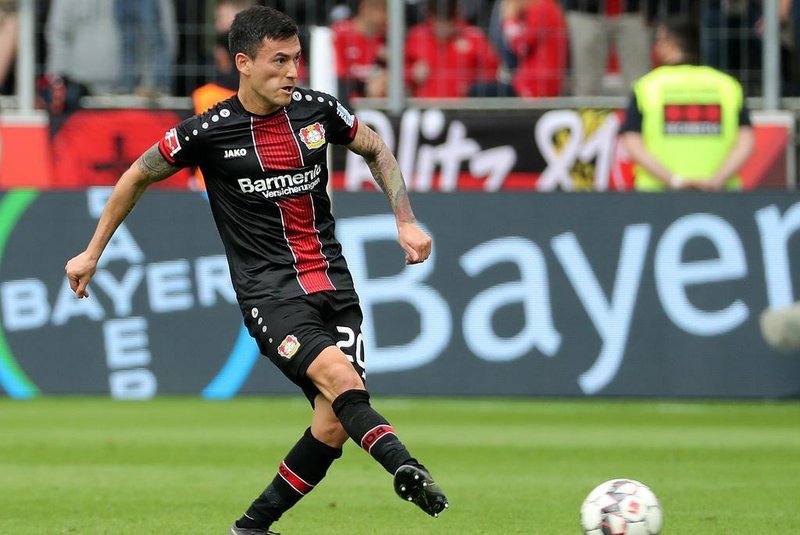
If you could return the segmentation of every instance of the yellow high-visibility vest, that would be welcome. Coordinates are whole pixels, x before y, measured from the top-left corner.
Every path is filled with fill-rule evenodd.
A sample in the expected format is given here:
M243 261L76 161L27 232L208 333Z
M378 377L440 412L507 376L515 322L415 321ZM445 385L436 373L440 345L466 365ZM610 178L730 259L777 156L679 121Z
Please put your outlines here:
M660 66L639 79L633 86L639 109L642 114L642 137L647 149L674 174L686 178L709 178L722 165L735 143L739 128L739 117L743 102L743 91L740 83L734 78L711 67L691 65ZM635 167L635 189L642 191L662 191L666 188L663 183L640 166ZM726 182L726 189L741 189L741 178L735 175Z

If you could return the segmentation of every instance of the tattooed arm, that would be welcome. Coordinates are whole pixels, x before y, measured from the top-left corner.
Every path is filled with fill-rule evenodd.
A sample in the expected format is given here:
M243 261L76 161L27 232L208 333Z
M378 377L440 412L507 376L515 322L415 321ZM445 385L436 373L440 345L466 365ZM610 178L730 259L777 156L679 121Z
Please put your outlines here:
M153 145L125 171L113 189L99 220L94 234L85 251L68 261L65 268L71 288L78 298L88 297L87 286L95 272L98 260L113 234L135 205L150 184L167 178L180 169L171 165L162 157L156 145Z
M413 223L415 219L409 201L404 181L398 164L394 156L378 134L363 123L359 123L355 138L348 147L352 151L362 156L368 165L372 175L376 182L388 198L391 207L397 218L398 222L406 222Z
M406 264L422 263L430 255L431 247L431 238L417 226L415 217L412 211L406 188L398 163L393 155L380 136L365 124L359 123L355 138L347 147L364 158L370 169L372 175L376 182L388 198L391 208L395 215L398 229L398 240L401 246L406 252Z

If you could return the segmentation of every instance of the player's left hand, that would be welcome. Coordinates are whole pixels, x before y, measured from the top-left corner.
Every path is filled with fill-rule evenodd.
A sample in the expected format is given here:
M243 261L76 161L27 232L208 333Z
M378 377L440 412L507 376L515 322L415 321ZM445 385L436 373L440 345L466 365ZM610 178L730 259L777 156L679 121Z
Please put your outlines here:
M431 238L415 223L398 222L398 240L401 246L406 252L405 264L417 264L423 262L430 256L432 244Z

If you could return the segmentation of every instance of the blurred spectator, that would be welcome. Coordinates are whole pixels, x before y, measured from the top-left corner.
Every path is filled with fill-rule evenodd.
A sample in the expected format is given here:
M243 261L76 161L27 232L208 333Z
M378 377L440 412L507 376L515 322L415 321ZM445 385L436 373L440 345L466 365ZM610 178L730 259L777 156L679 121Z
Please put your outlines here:
M762 17L763 2L759 0L710 0L703 3L702 19L703 23L703 31L702 56L705 63L736 76L742 80L748 92L759 94L762 88L763 51L762 50L764 25ZM793 84L798 66L798 59L796 55L798 18L797 7L798 2L791 0L778 0L778 11L780 30L781 80L785 94L790 94L794 91Z
M213 51L216 32L211 29L214 12L206 8L210 1L198 2L194 0L173 0L175 9L176 19L180 24L174 74L173 89L176 95L190 95L194 89L212 79L214 74L214 66Z
M85 86L91 94L111 94L116 87L119 75L120 55L120 46L119 33L115 18L113 0L51 0L46 27L47 57L46 62L46 77L51 87L58 87L60 83L69 88L74 84Z
M300 27L315 25L323 25L327 24L330 11L330 2L321 0L308 0L304 1L292 0L260 0L258 4L276 8L285 13L295 20Z
M761 17L761 2L752 0L709 0L703 3L702 26L702 60L706 64L742 78L749 92L758 91L760 83L760 73L762 62L761 40L756 27Z
M255 5L255 0L217 0L214 12L214 27L216 34L213 53L214 63L214 79L193 90L192 95L195 113L200 113L208 109L217 103L234 94L238 88L239 76L228 47L228 33L234 18L237 13Z
M564 7L566 14L571 55L571 71L573 79L573 94L577 96L603 95L603 80L607 69L609 56L609 45L613 42L619 63L624 87L628 89L633 81L647 72L651 67L651 32L645 21L645 14L640 7L640 0L564 0Z
M654 25L657 21L676 16L686 18L693 20L700 20L700 6L701 2L706 2L709 0L648 0L643 7L648 25Z
M459 4L462 17L468 23L483 28L488 28L493 4L495 3L495 0L459 0Z
M405 5L405 11L406 23L409 28L423 21L427 17L428 5L431 2L435 2L439 0L406 0Z
M214 55L215 63L215 75L213 80L195 89L192 93L192 98L195 112L200 113L206 110L235 93L238 87L238 72L229 53L227 33L221 33L216 36Z
M16 10L16 0L0 0L0 94L8 92L11 92L10 84L6 87L7 83L11 78L12 70L16 53L16 49L18 36L18 24Z
M229 53L228 38L228 32L217 34L214 53L215 63L215 79L194 89L191 96L195 113L201 113L233 95L237 92L239 74ZM189 188L193 190L205 190L204 176L198 167L189 181Z
M239 73L229 52L228 39L228 32L217 33L214 52L215 66L215 79L194 89L191 95L195 114L204 112L223 100L228 98L237 92L239 80ZM198 191L205 190L204 176L198 167L189 181L189 189ZM222 2L229 4L234 2Z
M120 90L128 94L137 94L143 96L155 96L171 94L173 75L173 60L175 56L177 33L174 8L171 0L115 0L114 4L116 19L121 32L121 50L122 62L120 82Z
M698 56L696 24L686 19L673 18L658 24L656 29L655 52L661 65L636 82L621 132L624 144L635 164L635 188L641 191L657 191L687 189L714 191L726 189L741 189L741 180L738 173L753 150L754 138L741 84L734 78L713 68L696 64Z
M406 78L409 84L412 96L425 98L466 97L474 84L488 82L496 80L499 61L497 53L482 30L474 26L470 26L459 17L457 0L430 0L427 11L427 19L409 29L406 42Z
M350 6L346 3L336 3L331 9L328 15L330 25L332 25L343 20L353 17L353 11Z
M345 100L360 97L380 98L386 96L386 84L387 80L386 69L386 0L360 0L357 11L354 17L336 22L332 26L336 60L336 70L339 96Z
M200 86L192 92L192 100L195 113L201 113L209 109L219 102L235 94L238 88L239 80L239 74L230 53L228 42L228 32L237 13L255 5L255 0L218 0L214 12L214 28L216 32L215 44L213 53L215 68L214 80ZM205 190L205 183L202 173L198 167L189 183L190 190Z
M330 24L352 17L354 12L357 10L360 0L335 0L334 5L330 10L328 16ZM404 0L404 12L406 25L409 27L421 22L425 17L425 8L428 0ZM485 0L459 0L462 6L470 4L482 4Z
M214 28L217 35L223 34L227 34L237 13L255 5L257 0L217 0L214 10ZM228 49L227 42L224 48Z
M504 67L511 72L510 86L504 79L498 83L494 91L483 86L474 89L472 93L476 96L552 97L561 95L564 76L567 68L568 46L566 36L566 27L563 14L555 0L500 0L498 9Z
M511 84L511 75L517 65L517 58L509 49L503 36L502 21L503 23L502 14L503 0L496 0L492 6L488 27L488 36L490 41L497 51L499 55L500 63L497 78L497 83L494 90L489 86L480 89L475 96L489 96L497 93L497 96L511 96L514 94Z

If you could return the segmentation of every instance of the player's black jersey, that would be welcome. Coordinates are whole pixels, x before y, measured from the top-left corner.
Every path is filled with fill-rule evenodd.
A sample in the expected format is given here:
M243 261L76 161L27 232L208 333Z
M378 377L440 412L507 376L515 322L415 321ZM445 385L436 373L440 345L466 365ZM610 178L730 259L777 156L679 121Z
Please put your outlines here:
M334 236L334 222L326 189L328 178L326 159L327 143L349 144L355 136L357 121L354 115L334 98L324 93L297 88L289 105L265 116L254 115L246 111L235 95L205 112L188 119L166 133L158 146L161 153L170 163L180 166L199 166L204 176L212 213L225 248L238 301L245 305L269 299L293 297L325 290L353 289L353 283L341 250L341 246Z

